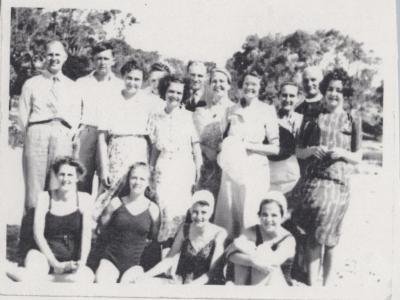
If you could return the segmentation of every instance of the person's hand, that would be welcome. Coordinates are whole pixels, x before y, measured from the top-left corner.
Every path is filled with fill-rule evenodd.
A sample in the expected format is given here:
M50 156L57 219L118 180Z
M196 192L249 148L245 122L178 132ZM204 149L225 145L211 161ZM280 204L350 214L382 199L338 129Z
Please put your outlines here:
M67 261L65 262L58 262L53 266L55 275L56 274L61 274L65 273L74 272L78 269L79 265L79 263L75 261Z
M345 158L346 156L346 152L347 152L346 150L341 148L336 147L334 148L330 151L330 155L332 159L337 160L335 159Z
M327 148L324 146L313 146L309 148L312 156L314 156L319 159L325 158L323 157L326 156L327 152Z
M103 187L110 188L111 186L111 180L110 175L108 170L103 170L101 176L101 183L105 186Z

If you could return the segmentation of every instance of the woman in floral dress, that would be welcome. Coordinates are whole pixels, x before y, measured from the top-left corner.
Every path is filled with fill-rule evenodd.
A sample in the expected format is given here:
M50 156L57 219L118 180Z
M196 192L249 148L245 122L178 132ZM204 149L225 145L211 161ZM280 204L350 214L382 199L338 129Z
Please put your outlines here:
M161 113L153 115L151 132L150 137L153 144L150 163L153 167L154 171L154 189L156 193L161 212L161 225L158 239L160 242L171 241L175 236L179 226L185 219L187 211L190 207L190 201L193 187L200 177L200 171L202 163L201 153L198 136L194 126L192 113L184 109L181 105L183 100L188 94L188 84L180 77L175 75L171 75L164 78L160 81L160 96L166 100L166 107Z
M303 127L299 135L297 154L299 158L308 159L309 163L305 171L305 175L300 180L293 191L293 201L295 208L293 215L294 222L306 232L307 239L306 256L308 269L309 285L319 285L320 269L322 272L324 285L328 285L334 262L335 246L339 243L342 221L348 208L350 187L349 182L353 165L361 161L361 123L360 118L352 116L343 109L344 96L352 96L351 80L345 70L339 68L327 73L321 83L321 91L324 96L325 111L321 113L315 121L309 120Z

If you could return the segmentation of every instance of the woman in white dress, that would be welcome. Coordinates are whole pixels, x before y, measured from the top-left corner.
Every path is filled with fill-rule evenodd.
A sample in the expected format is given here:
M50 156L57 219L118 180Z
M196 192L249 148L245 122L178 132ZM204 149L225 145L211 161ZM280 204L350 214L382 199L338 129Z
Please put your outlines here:
M237 237L243 229L256 224L258 219L256 214L258 202L269 189L269 171L267 155L279 153L279 134L277 116L274 108L258 99L261 83L261 78L255 71L245 75L241 88L244 97L227 112L227 137L222 144L221 151L219 157L219 163L223 171L214 220L216 224L226 228L231 239ZM266 137L269 143L263 144Z
M151 154L150 163L154 170L153 183L161 213L161 225L158 240L164 242L172 239L176 235L178 228L185 219L187 211L190 207L190 201L193 187L199 179L202 160L198 136L194 126L192 113L186 110L182 106L182 101L188 94L188 84L180 77L175 75L171 75L164 78L160 81L160 95L166 102L166 108L160 113L154 114L152 120L152 129L150 133L150 138L153 144Z

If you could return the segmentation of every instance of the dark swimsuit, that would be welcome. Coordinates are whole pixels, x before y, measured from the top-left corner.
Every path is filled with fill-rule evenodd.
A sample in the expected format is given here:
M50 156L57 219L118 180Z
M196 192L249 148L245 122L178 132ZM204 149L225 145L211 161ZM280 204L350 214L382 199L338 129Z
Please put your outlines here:
M216 243L214 238L198 251L194 248L189 238L189 234L190 224L185 222L183 229L184 239L181 249L180 253L180 257L177 269L176 274L182 277L183 284L188 283L209 272L212 258L214 253Z
M79 208L79 198L77 194L77 209L73 212L69 214L61 216L55 215L51 213L52 198L49 199L49 207L45 217L45 225L44 236L50 248L57 260L61 262L70 261L77 261L80 259L83 216ZM40 250L36 243L31 247L34 249Z
M133 266L140 264L142 254L147 244L148 239L153 227L153 222L148 208L137 215L132 215L123 203L113 214L104 232L104 240L106 244L102 257L112 262L120 272L121 275L127 270Z
M282 271L286 280L289 285L292 285L291 271L293 262L293 258L288 258L281 266ZM257 246L261 245L264 241L262 237L262 235L260 225L255 225L256 235L256 246ZM280 244L289 237L293 235L289 234L288 234L284 236L279 240L273 244L272 244L271 248L274 252L278 249Z

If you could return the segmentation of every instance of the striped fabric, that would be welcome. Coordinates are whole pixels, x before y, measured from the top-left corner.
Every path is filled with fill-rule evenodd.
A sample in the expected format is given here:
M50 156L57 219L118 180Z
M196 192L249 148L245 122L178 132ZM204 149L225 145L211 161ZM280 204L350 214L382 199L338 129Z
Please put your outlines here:
M347 210L349 202L349 176L352 171L352 166L342 159L332 160L328 154L324 159L320 160L315 158L311 158L304 175L293 190L291 202L296 206L292 216L295 223L306 231L307 235L313 235L316 241L323 245L334 246L338 243L341 229L342 221ZM305 126L311 134L303 134L303 140L299 141L301 147L310 146L310 141L319 140L319 144L326 146L330 149L338 147L351 151L357 151L360 146L360 135L361 133L359 124L346 112L321 114L316 122L309 126ZM318 130L310 127L316 126Z

